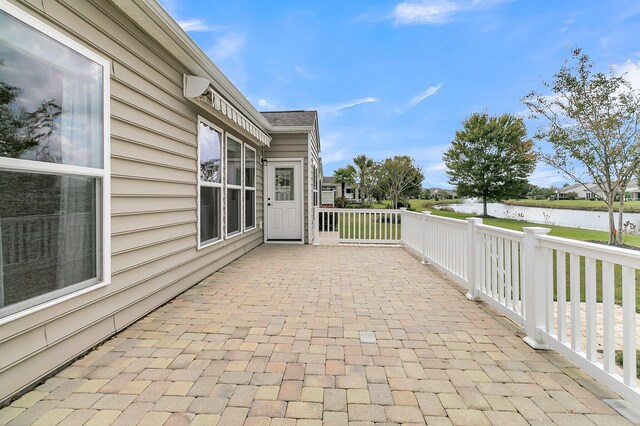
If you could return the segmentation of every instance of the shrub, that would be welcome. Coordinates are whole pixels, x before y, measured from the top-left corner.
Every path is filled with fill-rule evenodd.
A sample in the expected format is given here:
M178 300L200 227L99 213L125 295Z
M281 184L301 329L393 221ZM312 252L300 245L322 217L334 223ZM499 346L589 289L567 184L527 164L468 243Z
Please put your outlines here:
M577 192L573 192L573 191L565 194L565 199L570 200L576 200L578 199L578 195Z
M348 202L346 198L344 197L336 197L334 201L334 204L336 208L344 208L347 206Z
M407 201L405 206L405 202L403 201L398 201L397 206L399 208L403 207L407 207L407 209L409 209L411 208L411 204Z

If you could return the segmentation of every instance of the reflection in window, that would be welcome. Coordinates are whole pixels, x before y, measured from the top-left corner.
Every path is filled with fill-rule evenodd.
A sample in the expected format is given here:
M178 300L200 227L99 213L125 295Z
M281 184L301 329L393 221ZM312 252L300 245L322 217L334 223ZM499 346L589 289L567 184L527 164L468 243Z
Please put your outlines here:
M0 275L3 285L3 306L7 306L85 281L98 282L96 238L97 223L96 208L96 179L92 178L0 171L0 202L1 256Z
M242 179L241 152L241 144L233 139L227 137L227 184L240 186L242 184L241 179Z
M245 230L247 230L255 227L255 203L256 191L255 187L256 183L256 154L254 150L247 146L245 146L245 208Z
M237 189L227 188L227 218L226 216L227 224L227 235L234 234L240 232L241 216L241 190Z
M198 145L200 162L199 167L199 238L200 246L206 245L222 239L222 162L221 158L222 148L222 132L201 121L198 126Z
M221 236L221 188L202 186L200 189L200 240L202 244L218 240Z
M0 111L0 122L13 124L0 126L0 156L4 157L89 167L102 167L103 101L102 66L79 54L68 47L38 32L4 12L0 12Z
M245 186L248 187L255 188L256 163L256 155L255 151L245 146Z
M0 315L7 315L104 280L108 273L103 270L103 215L101 197L104 190L104 116L103 103L105 98L103 78L107 63L89 52L81 53L63 44L65 39L53 31L48 36L5 12L0 11ZM59 165L83 166L89 169L68 169ZM20 171L13 170L16 164L20 164Z
M292 201L295 199L294 194L294 189L293 168L275 168L275 201Z
M251 190L247 189L245 192L245 229L249 229L255 227L255 190Z
M198 140L200 155L200 180L206 182L220 183L221 179L221 142L222 140L221 133L213 129L205 123L199 122Z

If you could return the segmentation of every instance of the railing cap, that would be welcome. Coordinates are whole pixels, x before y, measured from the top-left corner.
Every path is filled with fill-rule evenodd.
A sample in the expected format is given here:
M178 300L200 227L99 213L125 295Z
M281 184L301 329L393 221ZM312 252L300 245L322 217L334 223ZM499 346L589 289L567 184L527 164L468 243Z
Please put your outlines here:
M484 223L482 218L472 217L466 219L468 222L472 222L476 224L480 224Z
M526 234L534 234L539 235L548 234L551 230L550 228L538 227L523 227L523 232Z

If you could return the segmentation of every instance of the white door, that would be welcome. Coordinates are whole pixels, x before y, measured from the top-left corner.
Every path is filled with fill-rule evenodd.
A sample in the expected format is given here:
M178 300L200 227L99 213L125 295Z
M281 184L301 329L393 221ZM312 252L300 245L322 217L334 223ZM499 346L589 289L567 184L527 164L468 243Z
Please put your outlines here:
M267 169L268 188L267 193L267 240L296 241L302 241L302 220L301 171L299 162L279 162L269 161Z

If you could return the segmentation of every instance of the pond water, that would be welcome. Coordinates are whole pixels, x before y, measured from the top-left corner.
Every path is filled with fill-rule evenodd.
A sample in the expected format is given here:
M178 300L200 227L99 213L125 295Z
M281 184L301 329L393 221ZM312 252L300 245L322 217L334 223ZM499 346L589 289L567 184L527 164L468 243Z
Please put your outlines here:
M515 206L498 203L489 203L487 206L489 215L497 217L528 221L538 223L588 229L608 231L608 213L601 211L590 211L563 209L554 209L535 207ZM464 204L452 204L442 205L439 207L448 207L457 212L472 214L482 214L483 208L482 203L468 203ZM633 234L640 235L640 213L624 213L624 220L630 223L626 232ZM618 219L616 214L616 225Z

